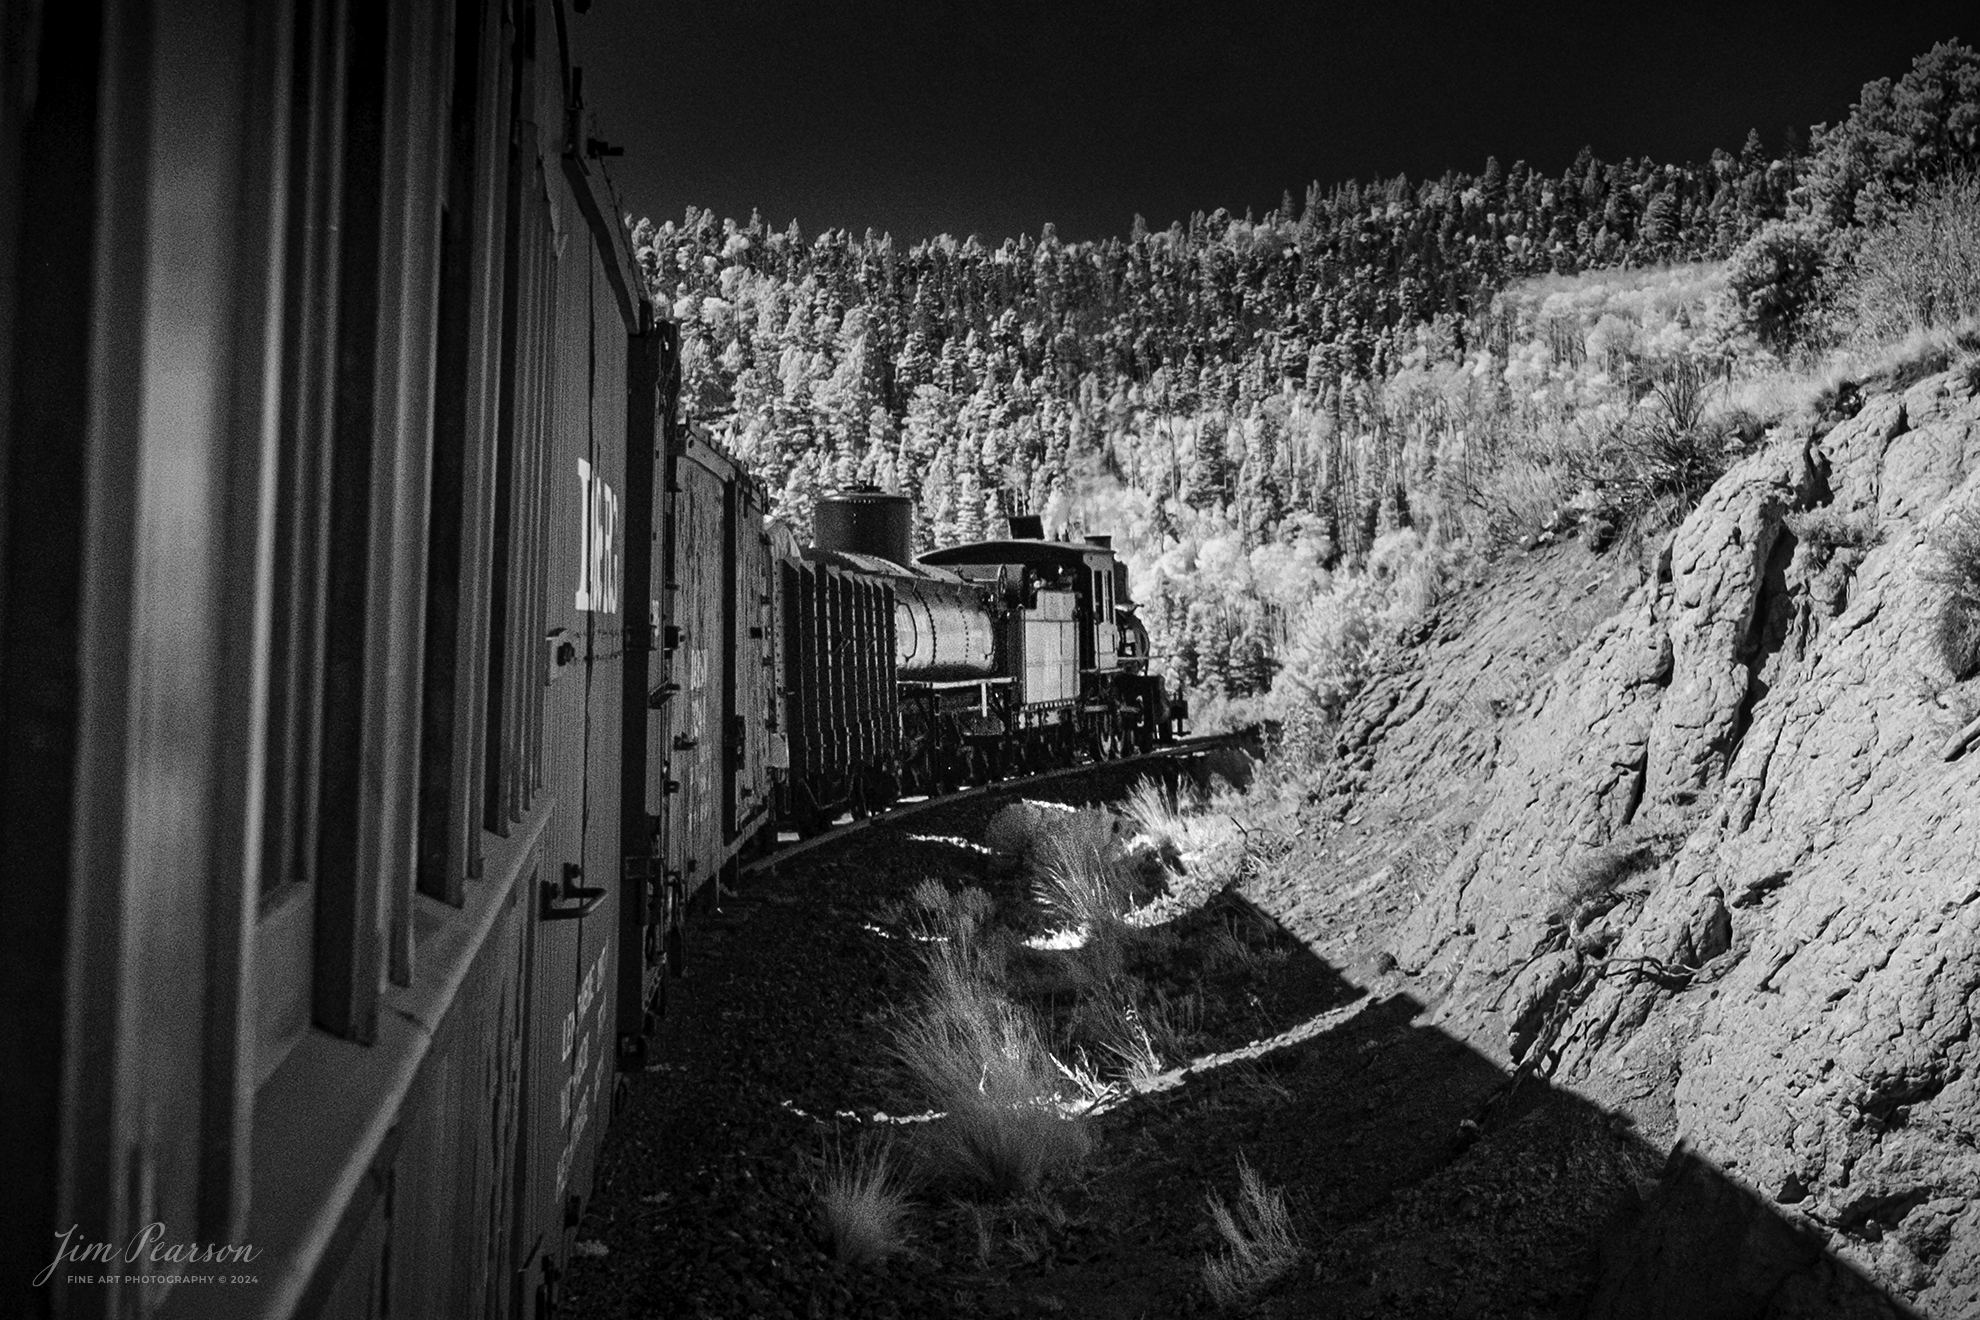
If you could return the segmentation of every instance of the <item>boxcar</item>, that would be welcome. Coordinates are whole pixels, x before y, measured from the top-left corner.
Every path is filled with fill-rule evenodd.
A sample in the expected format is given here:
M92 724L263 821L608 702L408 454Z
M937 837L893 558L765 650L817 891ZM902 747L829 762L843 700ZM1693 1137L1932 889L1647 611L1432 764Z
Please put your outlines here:
M738 465L691 432L678 428L664 461L666 519L670 528L656 613L664 617L661 642L666 678L651 696L648 806L659 841L655 865L678 971L682 909L696 895L712 903L722 880L757 839L769 837L784 753L781 643L764 492Z
M665 546L673 342L648 306L590 135L559 0L81 0L58 5L0 4L0 760L7 802L0 837L0 958L9 991L0 1052L11 1104L0 1150L0 1314L37 1316L536 1316L550 1311L611 1103L617 1018L666 954L651 882L667 822L648 808L650 702L674 679L652 643L669 610L653 558ZM760 774L737 774L722 848L734 854Z

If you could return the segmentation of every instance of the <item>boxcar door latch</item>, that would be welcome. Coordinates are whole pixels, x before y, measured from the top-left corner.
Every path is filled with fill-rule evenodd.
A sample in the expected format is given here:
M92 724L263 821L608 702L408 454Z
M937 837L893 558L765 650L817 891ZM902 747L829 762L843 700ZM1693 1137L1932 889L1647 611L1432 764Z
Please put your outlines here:
M602 905L608 893L606 888L581 886L576 882L582 878L584 868L576 863L564 863L562 883L543 881L541 885L540 919L547 921L582 919L591 915Z

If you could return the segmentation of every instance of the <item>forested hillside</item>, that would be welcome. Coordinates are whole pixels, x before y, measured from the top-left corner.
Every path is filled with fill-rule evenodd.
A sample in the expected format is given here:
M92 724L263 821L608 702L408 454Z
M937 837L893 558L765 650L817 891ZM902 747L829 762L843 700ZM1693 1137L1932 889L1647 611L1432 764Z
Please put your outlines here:
M1600 160L1586 150L1561 174L1489 160L1481 173L1310 189L1262 217L1198 213L1188 224L1095 243L1062 244L1050 230L994 248L946 237L904 248L885 235L775 230L691 210L682 223L638 223L634 237L654 293L685 328L690 412L775 491L776 515L803 533L819 492L861 480L915 495L920 546L997 534L1007 513L1041 511L1050 526L1119 536L1157 645L1177 680L1211 693L1264 691L1282 670L1303 695L1331 705L1367 651L1420 617L1454 555L1483 553L1536 532L1566 503L1600 526L1699 491L1769 420L1732 405L1743 366L1847 331L1851 271L1861 249L1975 157L1980 121L1980 57L1949 43L1921 56L1903 79L1870 84L1844 120L1770 153L1757 136L1700 164Z

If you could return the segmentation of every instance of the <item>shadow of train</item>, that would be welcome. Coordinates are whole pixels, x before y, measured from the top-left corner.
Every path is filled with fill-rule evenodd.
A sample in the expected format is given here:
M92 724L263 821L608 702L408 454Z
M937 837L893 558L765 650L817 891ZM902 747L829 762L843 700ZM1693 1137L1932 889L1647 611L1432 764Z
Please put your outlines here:
M1219 1162L1230 1171L1240 1154L1298 1207L1315 1263L1261 1302L1260 1315L1582 1317L1586 1320L1789 1320L1796 1317L1900 1317L1916 1315L1830 1251L1815 1231L1681 1145L1667 1154L1639 1136L1626 1118L1532 1077L1520 1081L1466 1043L1417 1021L1426 1006L1406 993L1370 998L1255 905L1240 899L1241 907L1296 949L1284 974L1309 986L1286 1002L1326 1003L1325 1011L1176 1079L1170 1088L1137 1101L1154 1150L1187 1140L1198 1166ZM1159 1159L1138 1176L1162 1177ZM1228 1109L1211 1123L1202 1110Z

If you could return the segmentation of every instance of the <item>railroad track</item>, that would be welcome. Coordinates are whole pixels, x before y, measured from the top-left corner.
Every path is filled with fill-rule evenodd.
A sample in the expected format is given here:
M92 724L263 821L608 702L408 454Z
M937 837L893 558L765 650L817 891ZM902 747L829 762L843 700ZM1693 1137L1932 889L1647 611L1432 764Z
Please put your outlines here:
M1222 747L1237 746L1256 739L1256 731L1247 729L1231 733L1187 738L1149 752L1110 761L1086 762L1018 778L1006 779L934 797L899 802L885 812L839 824L808 838L781 843L773 850L738 867L738 877L769 873L800 855L880 823L894 823L928 810L979 797L1017 793L1033 786L1101 770L1120 769L1139 764L1179 759Z

